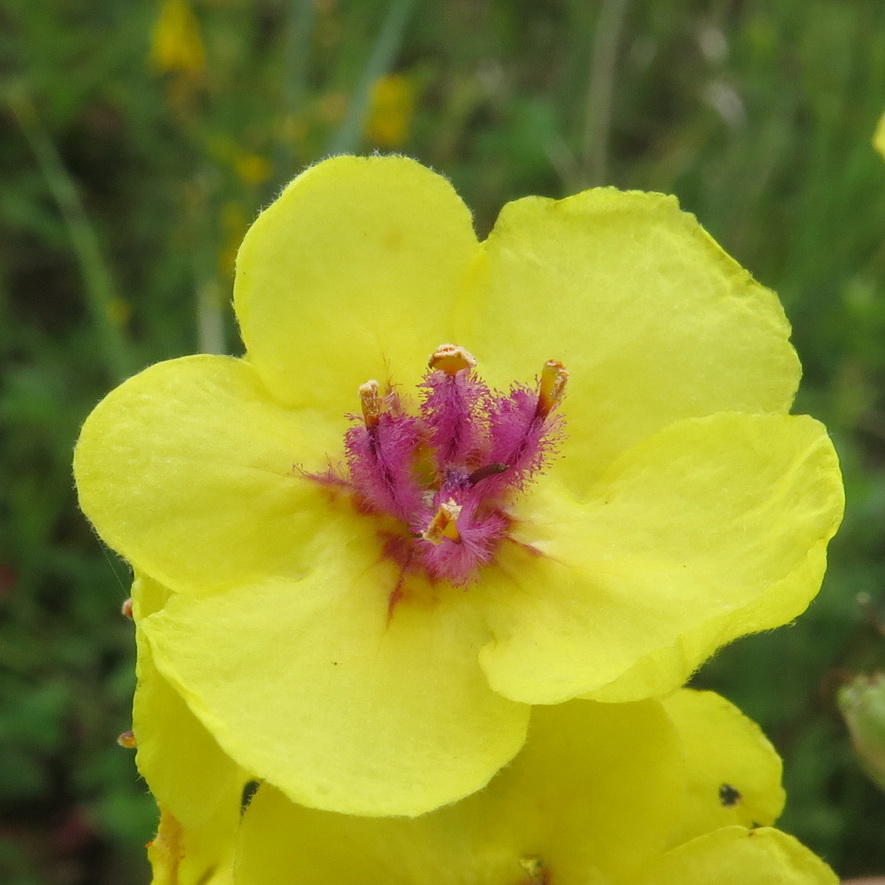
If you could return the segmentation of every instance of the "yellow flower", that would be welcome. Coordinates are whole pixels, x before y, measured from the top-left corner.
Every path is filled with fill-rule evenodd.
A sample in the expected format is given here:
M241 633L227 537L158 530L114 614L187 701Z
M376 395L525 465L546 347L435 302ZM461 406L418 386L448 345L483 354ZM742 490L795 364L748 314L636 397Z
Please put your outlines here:
M405 157L334 157L305 171L252 225L239 252L233 299L248 355L242 359L201 355L154 365L113 391L88 418L76 450L75 470L82 507L107 543L172 593L140 626L157 667L218 743L241 767L305 805L354 814L418 814L476 791L524 744L531 704L555 704L578 696L625 702L671 692L723 642L793 620L817 592L825 566L825 548L841 517L842 489L835 453L821 424L788 413L800 372L779 301L730 259L671 197L599 188L559 202L529 197L506 206L486 243L476 242L469 212L444 179Z
M254 186L262 184L269 179L273 171L271 162L266 157L250 152L238 152L234 160L234 168L237 175L244 184Z
M211 820L203 827L187 829L180 822L167 812L161 811L157 834L147 846L147 853L153 872L152 885L234 885L234 856L235 844L232 840L235 835L240 815L239 805L231 804L218 818Z
M150 848L155 885L191 885L205 881L251 885L433 885L483 882L487 885L690 885L835 885L836 878L826 866L792 838L771 828L783 808L780 759L755 725L724 699L712 693L682 690L663 700L614 705L579 700L533 710L527 745L485 788L460 802L415 818L361 818L300 807L267 783L259 786L237 825L230 822L240 814L240 798L213 793L214 778L226 775L216 764L195 760L174 807L183 809L207 789L217 797L195 821L192 806L185 826L164 810L157 839ZM166 734L167 750L186 736L204 744L212 740L191 714L182 719L183 732ZM142 771L152 788L156 774L168 777L156 756ZM155 743L161 737L155 723L145 723L145 731ZM227 774L246 776L230 759ZM164 681L154 672L151 685Z
M237 881L249 885L281 885L295 881L308 885L456 885L479 882L489 885L742 885L836 885L837 879L827 866L791 837L771 827L783 806L779 759L755 726L719 695L682 690L667 700L614 705L577 700L562 705L534 708L527 742L520 754L481 791L453 805L413 819L355 818L296 806L271 786L261 785L245 813L235 852ZM699 759L695 747L706 748Z
M150 59L153 66L160 72L181 72L191 74L201 74L205 69L205 52L200 32L199 22L190 5L184 0L163 0L158 17L152 30L151 37Z
M371 89L369 111L365 126L365 134L369 141L382 148L400 148L407 140L415 103L414 88L408 79L400 74L388 74L376 80Z
M137 663L137 686L133 708L133 733L138 767L162 810L157 835L148 846L148 855L154 871L153 885L229 885L233 882L232 867L244 787L250 778L218 745L156 668L141 625L144 619L161 609L170 592L148 578L137 577L132 587L132 615L136 625Z

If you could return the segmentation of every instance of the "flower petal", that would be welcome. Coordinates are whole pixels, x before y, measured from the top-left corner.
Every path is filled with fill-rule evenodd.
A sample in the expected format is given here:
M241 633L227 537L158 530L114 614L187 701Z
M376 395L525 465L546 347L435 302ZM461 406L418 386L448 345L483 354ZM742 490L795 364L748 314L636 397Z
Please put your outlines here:
M106 542L139 570L178 592L210 592L269 574L299 575L311 556L310 536L327 508L327 493L298 472L300 463L323 464L325 454L341 442L324 417L282 408L268 397L253 368L246 362L225 357L197 356L157 364L138 374L109 394L86 420L75 452L74 469L82 508Z
M652 702L629 705L604 705L580 701L533 711L528 741L521 753L482 790L457 803L413 819L367 819L328 813L296 806L274 789L262 786L243 818L236 868L245 881L276 885L297 881L306 885L427 885L468 881L500 885L531 881L529 869L544 870L550 881L600 885L630 874L662 850L674 809L681 802L683 769L674 734L659 705Z
M633 880L632 885L748 885L838 885L838 879L827 865L792 837L776 829L762 828L749 830L736 826L730 826L697 838L669 852L643 877Z
M672 724L660 721L661 706L653 700L616 706L575 700L566 704L533 709L532 723L526 747L501 779L498 803L502 809L522 797L538 810L553 882L581 881L582 868L595 866L606 874L606 881L623 877L627 882L646 857L660 851L673 822L673 810L683 805L685 784L684 765Z
M583 505L551 481L535 492L525 519L517 525L517 536L544 554L532 557L514 545L502 550L497 569L484 575L485 603L494 640L481 650L480 661L496 691L525 703L553 703L585 693L606 701L631 700L673 690L719 646L739 636L786 623L802 611L817 592L825 567L825 547L841 519L843 495L836 455L822 425L803 416L755 416L725 413L676 423L626 452L594 487Z
M318 549L315 569L299 581L270 581L204 599L177 595L142 624L159 667L226 752L258 778L269 781L301 804L358 815L419 814L481 788L523 745L529 709L492 693L476 661L476 651L487 635L479 615L460 593L435 601L433 588L417 580L408 589L417 596L387 612L398 578L396 564L377 560L377 539L371 529L350 532L327 535Z
M265 383L277 398L286 403L321 405L335 415L355 409L357 387L371 378L410 386L417 382L432 350L451 336L449 318L453 298L463 289L466 270L479 250L470 213L447 180L410 159L399 156L354 157L341 155L317 164L298 176L250 228L238 253L234 300L242 336L249 354Z
M569 391L563 406L569 436L556 467L576 489L584 489L618 453L671 422L721 411L787 412L801 374L797 358L788 340L789 326L777 298L724 253L690 214L681 212L674 197L604 188L587 191L559 202L532 197L506 204L485 246L486 259L475 272L472 291L461 302L462 343L473 351L488 382L501 387L540 369L547 359L561 360L570 371Z
M161 808L170 813L184 828L200 828L219 813L225 821L230 817L222 808L237 809L244 786L251 778L218 745L163 676L156 669L150 649L140 626L147 597L158 598L164 589L145 576L138 576L133 585L133 598L135 602L137 658L136 671L138 681L133 704L133 730L137 745L136 764Z
M781 785L782 763L776 752L759 727L724 698L712 692L683 689L662 700L663 705L677 731L686 762L688 789L686 809L671 837L671 845L678 845L712 830L731 825L749 827L772 826L784 808L785 794Z
M200 826L185 827L168 811L161 809L159 828L155 838L146 847L153 874L151 885L234 885L234 871L233 864L236 835L240 820L240 804L238 800L225 807L217 807L213 816Z

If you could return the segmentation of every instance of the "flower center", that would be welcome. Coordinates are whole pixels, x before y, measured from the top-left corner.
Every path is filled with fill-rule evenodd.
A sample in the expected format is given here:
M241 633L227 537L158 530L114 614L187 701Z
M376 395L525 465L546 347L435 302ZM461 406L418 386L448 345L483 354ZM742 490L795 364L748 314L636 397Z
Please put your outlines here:
M507 393L492 392L475 372L476 360L460 346L444 344L432 354L420 388L421 400L417 415L407 413L393 387L382 392L377 381L369 381L360 387L361 414L345 435L347 478L334 480L348 487L362 511L391 519L400 529L389 548L400 560L403 570L422 569L432 578L465 587L492 558L514 523L506 510L518 494L542 471L563 435L564 420L557 408L563 398L568 374L561 362L547 361L534 388L515 383Z

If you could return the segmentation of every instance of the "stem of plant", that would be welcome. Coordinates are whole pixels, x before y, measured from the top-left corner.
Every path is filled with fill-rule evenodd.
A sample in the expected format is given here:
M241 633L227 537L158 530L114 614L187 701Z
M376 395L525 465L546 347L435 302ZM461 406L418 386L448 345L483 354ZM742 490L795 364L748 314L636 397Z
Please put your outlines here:
M20 127L32 150L49 189L62 214L83 281L84 292L101 345L101 351L108 373L116 383L131 375L132 366L129 348L120 325L113 319L114 305L118 298L111 274L102 256L98 236L86 213L75 183L66 168L51 138L39 119L30 101L24 97L18 97L10 103Z

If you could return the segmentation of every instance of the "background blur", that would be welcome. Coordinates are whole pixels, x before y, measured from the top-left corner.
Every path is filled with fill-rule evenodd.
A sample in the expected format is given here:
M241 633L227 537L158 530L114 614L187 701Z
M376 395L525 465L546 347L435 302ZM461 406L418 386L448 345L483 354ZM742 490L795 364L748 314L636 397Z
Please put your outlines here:
M885 4L865 0L680 0L350 0L2 0L0 7L0 454L0 881L9 885L132 885L149 881L142 845L153 835L154 807L116 735L129 727L133 649L131 624L118 614L128 586L127 567L99 545L76 507L69 465L78 427L95 402L123 377L152 362L200 350L240 352L229 304L233 253L249 221L300 168L333 151L401 150L450 176L486 234L503 202L530 193L559 197L599 182L675 193L731 254L783 297L806 374L798 406L829 424L843 460L850 504L821 597L795 626L734 644L706 667L696 682L723 692L762 724L785 758L789 805L781 824L847 875L885 873L885 797L860 773L834 702L835 689L851 674L885 664L885 638L874 626L885 605L885 163L870 147L876 120L885 107Z

